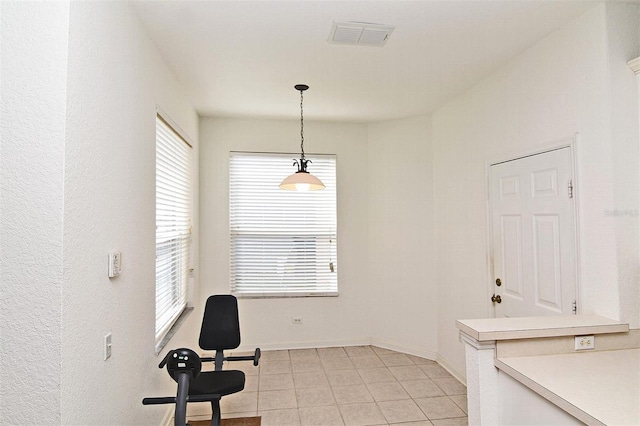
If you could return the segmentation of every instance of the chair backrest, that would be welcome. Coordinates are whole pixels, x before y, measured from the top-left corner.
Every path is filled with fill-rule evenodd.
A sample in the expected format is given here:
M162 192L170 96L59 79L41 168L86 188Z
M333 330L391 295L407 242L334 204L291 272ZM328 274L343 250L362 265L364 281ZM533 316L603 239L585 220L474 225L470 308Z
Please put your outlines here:
M240 344L240 335L239 320L237 300L234 295L214 295L207 298L199 340L199 345L202 350L225 350L237 348Z

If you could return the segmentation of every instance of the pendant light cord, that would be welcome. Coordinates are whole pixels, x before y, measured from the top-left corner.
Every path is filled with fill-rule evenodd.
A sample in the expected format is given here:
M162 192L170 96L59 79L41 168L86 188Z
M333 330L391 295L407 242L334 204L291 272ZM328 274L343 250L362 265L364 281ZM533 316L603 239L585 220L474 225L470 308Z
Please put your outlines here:
M305 161L304 146L304 137L303 130L304 126L303 115L303 90L300 90L301 98L300 104L301 112L301 133L300 131L301 137L301 159Z

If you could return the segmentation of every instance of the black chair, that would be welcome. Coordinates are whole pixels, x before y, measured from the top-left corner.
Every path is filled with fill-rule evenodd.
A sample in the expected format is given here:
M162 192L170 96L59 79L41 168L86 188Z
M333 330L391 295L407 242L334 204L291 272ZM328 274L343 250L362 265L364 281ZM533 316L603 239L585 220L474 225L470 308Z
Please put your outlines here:
M176 398L145 398L142 404L151 404L175 402L176 408L189 402L201 402L210 401L212 409L212 426L219 426L221 421L220 404L220 397L242 391L245 383L245 373L237 370L223 370L223 362L228 361L241 361L252 360L255 367L259 364L260 349L256 348L253 356L237 356L225 357L224 350L236 349L240 344L240 332L237 299L231 295L212 295L207 300L199 340L199 345L202 350L215 351L215 356L200 358L201 362L214 362L214 371L201 371L197 374L191 374L189 382L183 386L187 392L182 392L184 401L180 401ZM176 410L175 426L185 424L185 415ZM164 360L160 367L164 367ZM174 374L170 373L175 380Z

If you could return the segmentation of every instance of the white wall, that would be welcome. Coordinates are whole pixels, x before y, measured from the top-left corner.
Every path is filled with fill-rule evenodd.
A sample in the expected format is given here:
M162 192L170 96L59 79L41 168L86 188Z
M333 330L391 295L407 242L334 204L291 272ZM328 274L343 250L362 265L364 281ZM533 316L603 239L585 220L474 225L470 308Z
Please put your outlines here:
M336 298L240 299L240 306L244 347L280 348L373 343L432 358L436 357L437 296L434 275L434 258L430 124L430 117L426 116L367 125L305 122L306 148L308 152L338 154L338 275L340 296ZM288 121L203 118L201 122L201 209L202 225L201 270L203 294L229 293L228 160L230 151L297 152L298 121ZM292 325L292 316L303 316L303 325Z
M1 341L0 372L0 423L4 425L17 424L59 424L61 416L60 409L61 319L63 219L62 215L67 63L69 3L61 1L56 3L1 2L1 63L0 166L0 259L2 308L0 312Z
M168 376L157 368L159 357L154 354L155 294L155 107L159 105L195 143L195 163L198 155L198 118L127 3L105 2L2 2L2 191L1 196L2 338L2 390L0 424L159 424L168 407L142 407L142 396L170 394L176 390ZM193 315L168 345L190 345L197 337L198 318ZM108 250L122 250L124 269L120 277L109 281L106 268ZM113 335L113 357L103 362L103 337L110 331ZM198 258L196 239L195 267Z
M437 316L438 296L435 275L435 247L433 213L433 173L431 131L431 116L417 117L376 123L368 126L369 178L369 278L368 283L371 299L371 322L370 331L373 343L434 359L437 357Z
M581 17L550 35L511 61L482 82L436 111L433 116L437 262L439 290L439 354L457 371L464 371L464 355L454 324L456 319L486 317L491 315L490 301L491 278L487 272L489 255L487 251L486 200L487 189L486 166L490 162L529 151L579 132L578 181L582 293L579 302L580 312L595 313L636 323L637 308L621 309L621 300L637 292L637 254L634 263L619 253L630 248L630 254L637 253L637 238L619 238L621 234L637 232L637 217L625 219L625 224L606 216L606 210L637 205L637 174L630 173L637 165L637 129L614 143L613 138L622 136L612 129L617 122L624 122L626 132L630 115L638 105L619 104L610 87L613 82L622 84L615 94L625 90L634 91L631 76L621 81L609 71L619 67L623 54L611 54L607 30L613 28L625 13L637 13L637 6L625 5L615 6L629 9L607 13L607 6L599 5ZM628 177L632 181L627 185L618 185L619 181ZM612 118L616 111L625 114L624 118ZM624 28L628 30L634 22L631 18ZM635 158L626 159L628 153Z
M305 119L305 149L306 153L337 154L338 256L338 275L339 297L324 297L273 299L241 299L239 303L242 335L242 348L251 349L256 346L266 349L368 343L370 336L367 331L371 313L369 308L370 292L368 254L367 130L365 125L316 123ZM200 166L201 246L201 283L202 305L209 294L229 293L228 161L230 151L279 152L299 153L299 121L254 120L246 119L202 118L200 130L201 146ZM300 316L304 319L301 325L292 324L292 316Z
M159 424L169 406L142 407L141 400L144 396L171 394L176 390L166 373L156 368L160 358L154 354L155 300L155 127L156 105L160 106L196 144L197 164L198 118L127 3L120 2L71 2L68 31L69 36L66 139L64 162L64 203L57 206L64 213L64 230L61 333L62 345L61 387L52 391L59 393L62 424ZM191 345L196 340L198 319L192 316L168 346ZM106 262L109 250L122 251L123 271L119 278L107 279ZM103 338L108 332L113 335L113 356L107 361L103 361ZM47 371L48 363L44 360L40 369ZM41 409L36 411L40 417L46 414Z
M611 3L607 5L607 13L606 17L608 46L609 83L611 94L611 154L613 177L613 203L609 209L617 213L607 217L615 232L616 244L616 267L618 275L620 298L620 318L630 322L633 327L640 327L640 201L640 180L637 175L640 168L640 141L638 115L638 97L635 89L635 75L626 62L640 56L640 5Z

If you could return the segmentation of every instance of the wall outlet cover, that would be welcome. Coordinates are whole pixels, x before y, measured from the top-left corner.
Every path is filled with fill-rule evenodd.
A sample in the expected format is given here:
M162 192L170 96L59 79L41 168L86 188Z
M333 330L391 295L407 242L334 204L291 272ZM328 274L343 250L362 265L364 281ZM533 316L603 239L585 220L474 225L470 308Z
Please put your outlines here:
M581 350L594 349L595 347L595 336L591 335L587 336L575 336L575 350Z

